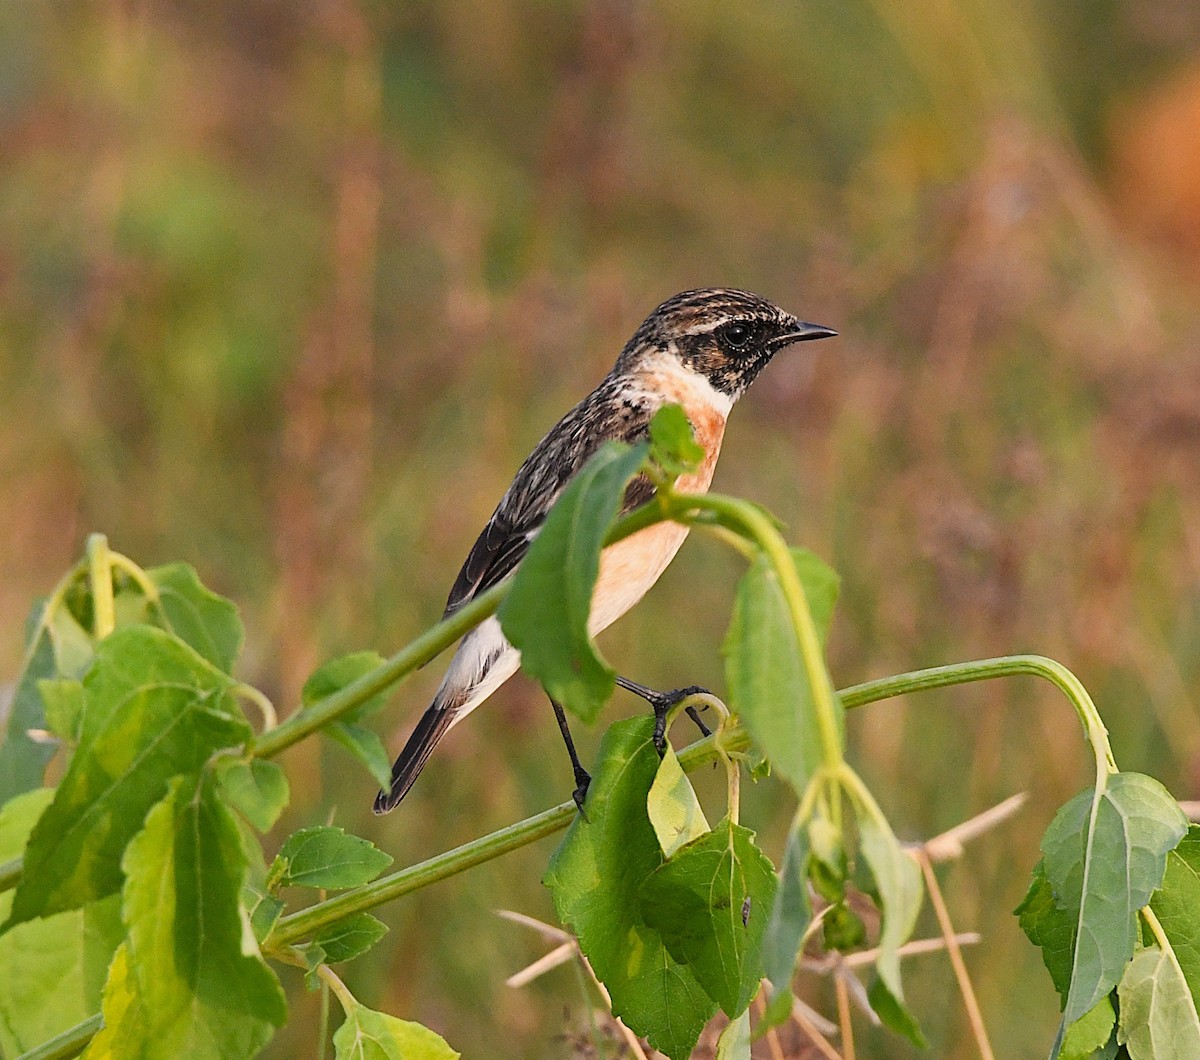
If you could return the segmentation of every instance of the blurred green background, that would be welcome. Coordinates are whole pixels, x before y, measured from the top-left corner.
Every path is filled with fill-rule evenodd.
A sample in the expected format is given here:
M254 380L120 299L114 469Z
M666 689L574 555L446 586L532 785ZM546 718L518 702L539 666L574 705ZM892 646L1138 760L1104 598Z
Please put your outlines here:
M241 673L289 710L306 675L326 657L366 646L390 653L436 619L462 559L527 449L602 376L645 313L678 289L714 284L749 287L843 336L790 352L767 371L733 416L715 487L765 503L845 578L830 660L839 685L925 665L1028 650L1054 655L1081 675L1109 724L1121 767L1154 772L1181 798L1195 798L1200 767L1200 7L1191 0L934 0L434 2L114 0L0 5L0 463L5 529L0 571L1 673L18 669L22 618L98 530L143 564L183 559L243 608L250 633ZM1089 754L1070 709L1050 688L1020 679L870 706L849 719L851 752L905 839L932 835L1020 789L1030 805L941 873L956 927L985 936L966 956L999 1055L1044 1056L1058 1011L1049 980L1012 916L1053 809L1089 782ZM569 968L515 992L503 980L545 949L534 935L493 915L501 907L553 919L540 879L553 839L387 907L388 939L346 974L362 1000L437 1028L468 1057L570 1057L588 1010ZM373 783L337 751L304 745L288 758L295 803L281 829L333 818L411 863L564 799L572 783L549 710L537 688L518 677L447 741L398 813L372 818ZM723 681L719 650L740 565L713 540L694 538L647 601L604 638L605 653L627 674L662 687ZM947 960L926 956L907 964L908 995L939 1057L975 1056ZM777 854L789 802L770 782L748 791L743 815ZM395 747L441 677L438 663L408 682L381 721ZM269 1055L312 1056L317 1002L290 976L295 1017ZM859 1022L859 1055L905 1057L912 1051ZM829 985L814 980L807 998L831 1013ZM639 709L621 693L609 717Z

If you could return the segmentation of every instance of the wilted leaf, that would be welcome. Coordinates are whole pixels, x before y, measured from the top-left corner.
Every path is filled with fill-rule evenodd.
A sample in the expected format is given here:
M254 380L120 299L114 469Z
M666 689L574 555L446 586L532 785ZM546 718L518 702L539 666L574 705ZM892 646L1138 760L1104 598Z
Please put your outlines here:
M668 743L647 799L648 816L655 831L663 855L669 858L681 847L709 831L709 826L691 783L682 769L673 748Z
M721 1033L717 1043L716 1060L751 1060L751 1031L749 1010L746 1010L738 1017L730 1022Z
M899 949L911 936L922 901L923 888L920 870L914 860L906 854L885 820L870 812L863 812L861 806L857 817L861 852L870 870L881 905L882 923L876 967L878 975L869 992L872 1007L888 1025L922 1047L924 1039L915 1020L905 1007L901 983Z

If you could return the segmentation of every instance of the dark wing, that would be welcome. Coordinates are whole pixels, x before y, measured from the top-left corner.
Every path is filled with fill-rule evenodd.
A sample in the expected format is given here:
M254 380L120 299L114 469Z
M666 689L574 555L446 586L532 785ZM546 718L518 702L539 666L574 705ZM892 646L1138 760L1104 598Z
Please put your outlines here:
M639 400L640 395L629 393L627 383L612 375L553 427L523 463L504 497L472 548L450 592L443 619L472 599L500 582L517 567L562 490L604 442L617 439L633 443L644 439L654 408ZM646 502L654 493L653 485L640 474L628 486L621 514Z

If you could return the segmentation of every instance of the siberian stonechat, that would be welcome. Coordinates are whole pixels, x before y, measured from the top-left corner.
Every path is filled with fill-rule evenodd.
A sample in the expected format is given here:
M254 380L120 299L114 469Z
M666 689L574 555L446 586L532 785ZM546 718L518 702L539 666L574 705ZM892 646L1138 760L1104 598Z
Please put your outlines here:
M794 343L836 335L832 329L801 321L765 299L743 291L717 288L682 292L660 305L632 335L607 377L547 433L523 464L470 552L449 595L445 617L514 572L563 488L605 441L641 441L656 410L671 402L683 406L705 455L697 470L680 478L675 487L682 492L705 493L712 480L730 408L779 350ZM390 811L407 794L440 739L518 670L521 654L505 639L499 622L493 615L463 638L437 693L394 764L390 790L380 792L373 807L378 815ZM662 521L604 549L592 601L588 628L597 634L633 607L659 578L688 534L687 525ZM581 804L588 778L578 761L560 705L553 704L576 771L576 801ZM640 476L627 489L621 514L646 503L653 495L652 483ZM620 684L660 706L674 695L657 693L619 677Z

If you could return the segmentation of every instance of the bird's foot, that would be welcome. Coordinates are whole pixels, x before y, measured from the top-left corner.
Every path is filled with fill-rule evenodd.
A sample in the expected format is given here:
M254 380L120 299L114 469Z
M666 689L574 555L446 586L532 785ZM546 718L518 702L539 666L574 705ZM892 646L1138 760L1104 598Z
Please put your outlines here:
M576 783L576 787L572 793L572 797L583 819L587 821L588 817L584 808L584 804L591 780L591 776L582 766L576 765L574 772Z
M711 694L707 688L693 685L671 691L661 692L650 690L651 694L646 697L654 712L655 722L653 740L660 757L665 753L665 739L667 719L670 710L688 697L699 694ZM711 731L700 718L697 708L689 705L685 710L705 736L711 735Z

